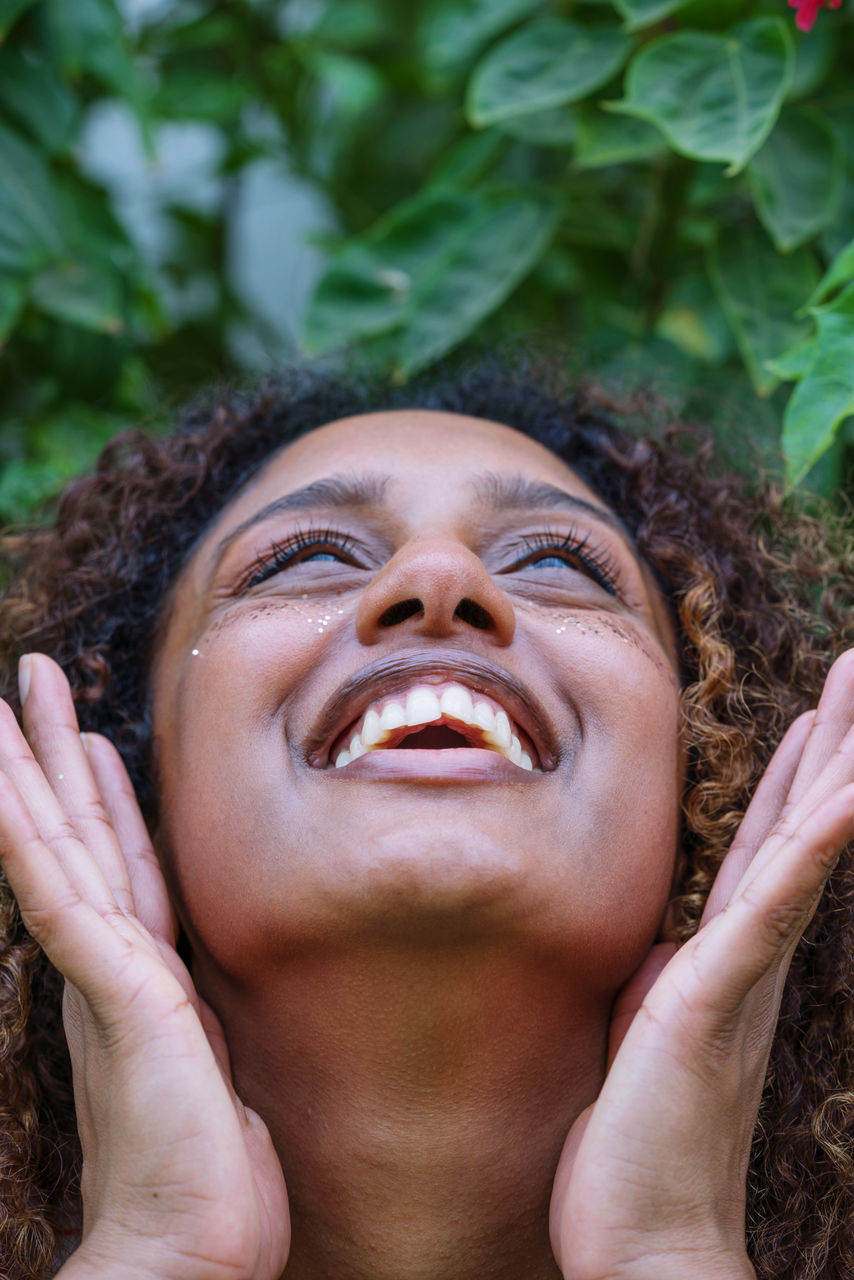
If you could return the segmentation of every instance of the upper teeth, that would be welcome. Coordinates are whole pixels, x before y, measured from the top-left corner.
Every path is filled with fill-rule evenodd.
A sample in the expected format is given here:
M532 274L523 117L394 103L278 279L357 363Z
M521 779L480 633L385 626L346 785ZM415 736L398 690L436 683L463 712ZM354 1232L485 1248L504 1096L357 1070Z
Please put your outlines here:
M463 685L452 683L441 686L418 685L411 688L407 694L373 703L366 711L350 737L348 745L337 752L334 762L336 768L342 767L367 752L378 749L400 728L425 726L441 721L453 721L478 728L483 745L500 753L520 767L530 771L534 768L531 756L522 748L513 724L505 711L481 695L473 694Z

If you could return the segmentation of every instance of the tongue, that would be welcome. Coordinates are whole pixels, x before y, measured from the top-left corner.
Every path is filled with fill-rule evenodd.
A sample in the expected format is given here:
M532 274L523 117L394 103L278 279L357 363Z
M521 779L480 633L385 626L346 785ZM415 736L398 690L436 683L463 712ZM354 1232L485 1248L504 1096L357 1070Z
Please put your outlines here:
M463 735L444 725L438 724L428 726L408 736L397 744L399 749L430 749L467 748L470 744Z

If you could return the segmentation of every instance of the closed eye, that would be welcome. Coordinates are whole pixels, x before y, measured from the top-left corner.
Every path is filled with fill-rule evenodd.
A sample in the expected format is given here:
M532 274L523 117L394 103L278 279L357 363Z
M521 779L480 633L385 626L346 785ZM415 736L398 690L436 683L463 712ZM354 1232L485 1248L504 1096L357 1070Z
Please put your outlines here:
M281 542L273 542L269 550L261 555L250 565L239 586L239 591L244 592L263 583L276 574L307 562L329 562L353 564L352 549L354 541L350 536L331 529L319 530L297 530L288 538Z

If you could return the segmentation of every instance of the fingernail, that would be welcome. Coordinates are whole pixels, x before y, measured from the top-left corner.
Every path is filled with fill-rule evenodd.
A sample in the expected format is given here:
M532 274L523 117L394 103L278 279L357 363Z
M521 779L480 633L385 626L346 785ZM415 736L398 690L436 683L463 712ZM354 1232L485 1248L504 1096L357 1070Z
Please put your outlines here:
M26 701L30 688L32 669L32 662L30 654L23 654L19 661L18 670L18 676L19 690L21 705L23 706Z

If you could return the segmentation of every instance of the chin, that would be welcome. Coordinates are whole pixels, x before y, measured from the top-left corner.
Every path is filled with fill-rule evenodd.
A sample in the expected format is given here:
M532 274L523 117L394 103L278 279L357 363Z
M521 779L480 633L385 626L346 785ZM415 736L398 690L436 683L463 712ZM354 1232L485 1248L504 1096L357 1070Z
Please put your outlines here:
M328 913L344 928L351 926L363 937L371 935L402 936L409 942L445 944L451 936L461 941L492 932L506 932L509 922L525 909L529 869L518 850L512 851L479 834L465 838L432 829L428 832L389 833L383 838L362 842L358 851L352 850L332 881L320 893Z

